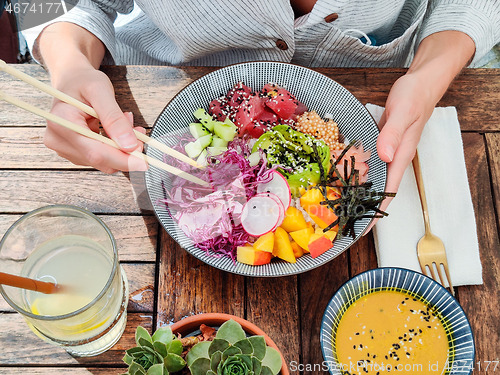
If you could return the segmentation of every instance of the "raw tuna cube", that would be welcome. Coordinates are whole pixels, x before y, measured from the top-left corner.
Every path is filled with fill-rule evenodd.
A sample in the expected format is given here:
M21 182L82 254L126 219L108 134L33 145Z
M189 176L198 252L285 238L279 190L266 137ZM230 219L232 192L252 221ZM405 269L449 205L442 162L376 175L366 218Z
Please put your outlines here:
M240 135L242 129L253 122L263 112L265 108L264 100L258 96L254 95L244 100L240 105L236 113L234 121L240 130Z
M221 97L213 100L210 102L208 111L216 120L220 121L224 121L227 116L228 112L227 105L227 100L225 97Z
M273 83L268 83L262 88L261 93L261 94L265 96L269 94L269 92L273 91L278 89L279 87L277 84Z
M296 117L295 112L298 106L298 102L293 95L283 88L279 88L276 92L276 94L271 93L266 100L266 105L271 109L282 119L290 119Z
M261 114L256 118L256 122L257 122L265 126L272 127L278 125L278 121L279 119L277 115L271 110L267 107L265 107Z
M248 98L252 95L252 91L249 87L245 85L240 81L227 93L227 97L228 103L231 107L238 107L244 100Z
M269 130L269 126L261 124L260 122L255 121L250 123L245 127L240 130L240 135L247 134L252 137L254 138L258 138L267 131Z
M296 109L295 111L295 115L297 116L301 115L305 112L308 111L308 107L306 105L299 101L297 101L298 104Z

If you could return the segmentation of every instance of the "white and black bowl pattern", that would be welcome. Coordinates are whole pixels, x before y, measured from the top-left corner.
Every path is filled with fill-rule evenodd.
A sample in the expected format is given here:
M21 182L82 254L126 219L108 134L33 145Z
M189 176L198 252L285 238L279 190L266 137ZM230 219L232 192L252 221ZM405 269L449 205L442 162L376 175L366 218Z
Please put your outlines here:
M193 112L200 107L207 109L210 101L225 94L237 81L242 81L254 90L258 90L270 81L286 88L311 110L315 110L321 117L329 113L338 124L341 133L349 140L362 140L365 149L371 150L372 155L368 163L369 167L368 178L373 184L373 189L384 192L387 172L386 164L379 159L376 150L376 140L379 133L376 123L368 111L347 89L328 77L313 70L292 64L272 62L252 62L233 65L214 71L194 81L178 93L167 105L155 122L151 137L160 139L169 146L175 145L178 136L188 132L188 124L194 121ZM357 222L355 226L356 237L337 240L332 248L314 259L309 255L301 256L295 264L275 259L269 265L253 266L237 263L226 257L217 258L195 247L192 242L179 228L163 204L157 204L158 200L164 198L162 182L169 188L171 175L152 166L146 174L146 186L157 217L166 230L185 250L206 263L220 269L237 274L264 277L272 277L296 274L307 271L327 263L351 246L361 235L369 224L370 219L364 219ZM147 155L161 159L161 152L149 147Z
M466 375L471 373L474 364L475 350L474 339L469 322L462 308L454 297L442 286L432 279L422 274L407 269L397 268L377 268L360 274L351 279L341 286L330 301L323 316L320 332L320 339L323 356L325 363L329 364L328 369L332 375L338 375L342 374L335 352L335 337L338 326L343 314L352 303L370 293L385 290L401 291L421 300L435 308L442 318L450 343L448 369L447 375Z

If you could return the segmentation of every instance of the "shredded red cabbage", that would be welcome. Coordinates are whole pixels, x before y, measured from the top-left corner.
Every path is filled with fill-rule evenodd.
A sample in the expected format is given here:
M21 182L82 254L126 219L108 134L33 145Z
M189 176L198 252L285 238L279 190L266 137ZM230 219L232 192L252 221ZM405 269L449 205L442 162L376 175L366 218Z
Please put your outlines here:
M260 164L251 167L247 158L252 153L247 138L235 138L228 146L228 150L221 155L208 157L208 166L203 169L195 169L168 156L164 157L166 163L177 167L210 183L210 187L204 187L178 177L172 178L170 191L165 190L166 198L158 201L164 205L175 220L184 219L181 228L186 235L194 241L195 246L216 257L227 256L236 261L236 247L246 244L249 236L243 229L240 223L241 206L256 193L257 184L270 178L265 156L262 152ZM208 205L223 205L226 210L221 213L220 217L203 217L198 215L208 215L211 211L206 209ZM209 222L214 224L193 227L186 225L186 218L195 222ZM183 136L174 148L181 151L186 143L192 139ZM177 211L172 214L171 210Z

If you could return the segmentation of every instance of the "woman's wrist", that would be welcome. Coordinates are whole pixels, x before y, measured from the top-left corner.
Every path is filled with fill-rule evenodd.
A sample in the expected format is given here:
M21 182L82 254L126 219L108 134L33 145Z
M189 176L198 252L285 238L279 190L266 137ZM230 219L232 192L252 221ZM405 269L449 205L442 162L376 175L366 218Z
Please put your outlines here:
M407 74L415 76L421 84L427 88L429 96L437 103L444 94L453 80L470 61L473 57L475 52L475 45L471 38L466 34L458 31L444 31L427 36L420 44Z
M102 42L90 32L77 25L70 23L62 22L50 25L40 34L38 41L40 54L43 62L50 74L52 83L56 87L59 82L67 77L68 73L75 70L98 69L104 56L105 48Z

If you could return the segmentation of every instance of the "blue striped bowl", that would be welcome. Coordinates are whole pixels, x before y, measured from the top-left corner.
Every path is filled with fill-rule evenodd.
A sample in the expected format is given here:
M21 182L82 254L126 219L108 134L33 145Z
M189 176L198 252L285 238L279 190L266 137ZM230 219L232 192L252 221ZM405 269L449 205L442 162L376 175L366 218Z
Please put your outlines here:
M447 323L445 328L449 337L450 346L448 354L449 360L449 371L444 373L450 375L471 374L474 362L475 349L473 336L469 322L462 308L456 299L443 287L432 279L420 273L400 268L379 268L364 272L347 281L334 295L326 308L321 325L320 340L324 361L324 365L332 375L342 374L335 351L335 336L342 315L353 302L370 293L385 290L401 291L420 299L436 309Z

